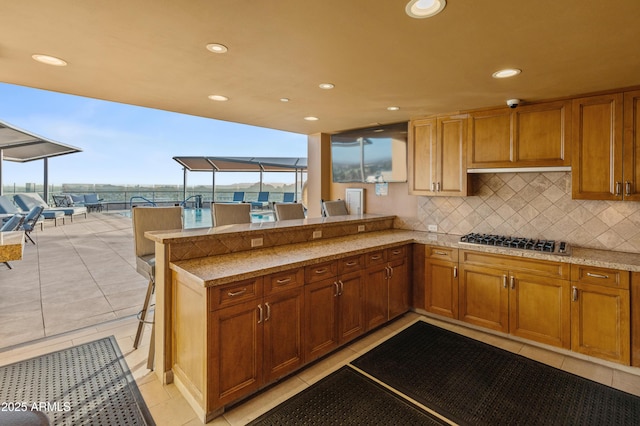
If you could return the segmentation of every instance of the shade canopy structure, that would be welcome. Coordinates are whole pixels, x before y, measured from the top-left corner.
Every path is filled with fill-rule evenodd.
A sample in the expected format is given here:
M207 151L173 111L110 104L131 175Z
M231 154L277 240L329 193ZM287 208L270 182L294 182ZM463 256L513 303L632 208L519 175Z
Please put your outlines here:
M260 190L262 190L263 178L263 172L291 172L295 173L295 179L296 189L298 186L298 173L302 174L307 168L307 157L227 157L205 156L176 156L172 158L184 167L184 194L186 199L187 175L187 171L198 172L211 172L213 181L212 190L212 200L215 200L215 176L216 172L260 172ZM297 199L297 189L296 191L296 201Z
M58 142L19 128L3 121L0 121L0 195L3 194L2 164L4 160L23 163L38 160L44 160L44 198L48 201L48 158L74 153L83 151L79 148Z

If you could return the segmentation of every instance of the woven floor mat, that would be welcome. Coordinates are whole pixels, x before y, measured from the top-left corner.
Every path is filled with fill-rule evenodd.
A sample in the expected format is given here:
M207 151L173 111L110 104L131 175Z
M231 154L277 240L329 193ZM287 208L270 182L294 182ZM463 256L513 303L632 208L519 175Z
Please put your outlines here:
M52 425L154 425L153 420L143 400L115 339L111 336L103 339L0 367L0 403L4 404L5 409L0 411L0 424L8 424L22 411L37 411L45 414Z
M321 380L248 424L255 425L375 425L443 425L447 424L423 410L403 400L390 391L347 366L342 368Z
M351 364L459 424L478 425L638 425L640 421L640 398L606 386L434 326L419 321L357 359Z

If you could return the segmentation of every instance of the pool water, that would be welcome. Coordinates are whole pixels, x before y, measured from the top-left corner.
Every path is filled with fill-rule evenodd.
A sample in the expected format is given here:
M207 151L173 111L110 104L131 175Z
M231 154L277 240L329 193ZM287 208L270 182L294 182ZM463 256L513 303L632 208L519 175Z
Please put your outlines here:
M211 208L200 208L198 209L184 209L183 214L183 220L184 228L196 228L211 227L212 225ZM273 211L251 211L252 222L269 222L275 220ZM125 211L117 213L127 217L131 217L131 211Z

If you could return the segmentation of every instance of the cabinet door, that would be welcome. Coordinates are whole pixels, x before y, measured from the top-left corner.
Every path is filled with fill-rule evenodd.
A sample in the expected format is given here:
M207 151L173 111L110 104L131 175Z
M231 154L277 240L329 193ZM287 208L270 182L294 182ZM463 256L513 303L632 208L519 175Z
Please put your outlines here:
M438 127L437 132L436 159L436 195L447 196L467 196L466 150L467 128L467 115L459 116L438 117L437 122Z
M623 94L606 95L574 99L572 107L572 198L577 199L622 200L623 187L622 160L623 145L622 147L623 119L622 114Z
M337 325L338 320L337 315L337 303L338 285L335 279L326 279L305 286L304 309L304 328L305 332L304 337L305 346L304 357L306 362L310 361L327 353L334 349L338 346Z
M366 325L367 331L385 323L388 319L388 300L387 265L386 264L371 266L366 270L365 291L365 307Z
M364 300L364 278L360 270L339 277L338 281L340 289L338 299L338 342L342 344L362 334L365 329Z
M509 301L508 286L508 271L494 268L463 264L460 269L459 292L459 316L461 320L477 325L507 333L509 329L508 318Z
M512 111L513 117L513 147L514 165L518 167L537 167L570 166L571 118L571 101L566 101L553 102L522 106Z
M262 321L265 313L259 309L261 300L255 300L210 312L210 321L209 340L211 347L209 358L210 403L208 407L218 407L236 400L257 390L262 385L263 335Z
M458 278L457 263L433 259L426 259L425 292L425 309L430 312L447 317L457 319L458 315Z
M570 281L562 280L519 273L512 273L509 279L510 283L510 300L509 307L510 315L509 326L511 334L524 338L559 347L570 349Z
M511 137L512 133L511 129L512 125L511 111L508 107L499 109L474 112L470 114L469 123L468 151L467 164L469 168L478 168L501 167L509 166L513 160L512 143Z
M624 199L632 201L640 201L640 188L637 187L640 185L640 91L633 91L624 94Z
M410 302L410 293L408 259L405 257L391 261L390 266L388 284L388 319L390 320L405 313L409 310Z
M299 287L288 291L280 291L265 297L263 306L264 312L264 359L263 363L265 384L271 382L299 368L303 362L302 321L304 316L303 303L303 288Z
M594 285L572 283L571 330L571 349L577 352L629 365L630 361L630 304L629 291Z
M436 142L436 118L431 119L423 119L411 121L410 125L409 140L409 193L415 195L432 195L435 187L432 187L432 182L435 186L435 164Z

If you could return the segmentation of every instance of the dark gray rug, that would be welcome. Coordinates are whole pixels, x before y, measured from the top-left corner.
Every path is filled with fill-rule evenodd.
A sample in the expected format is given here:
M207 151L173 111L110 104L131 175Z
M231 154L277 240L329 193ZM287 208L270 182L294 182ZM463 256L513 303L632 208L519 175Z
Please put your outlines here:
M381 381L459 424L474 425L640 425L640 398L529 359L419 321L357 359L352 364Z
M263 415L249 424L254 425L288 425L292 426L309 425L446 425L447 423L400 398L377 383L348 367L341 368Z
M19 411L37 411L45 414L52 425L155 425L113 335L112 336L67 349L0 367L0 404L4 404L4 410L0 406L0 424L12 424Z

